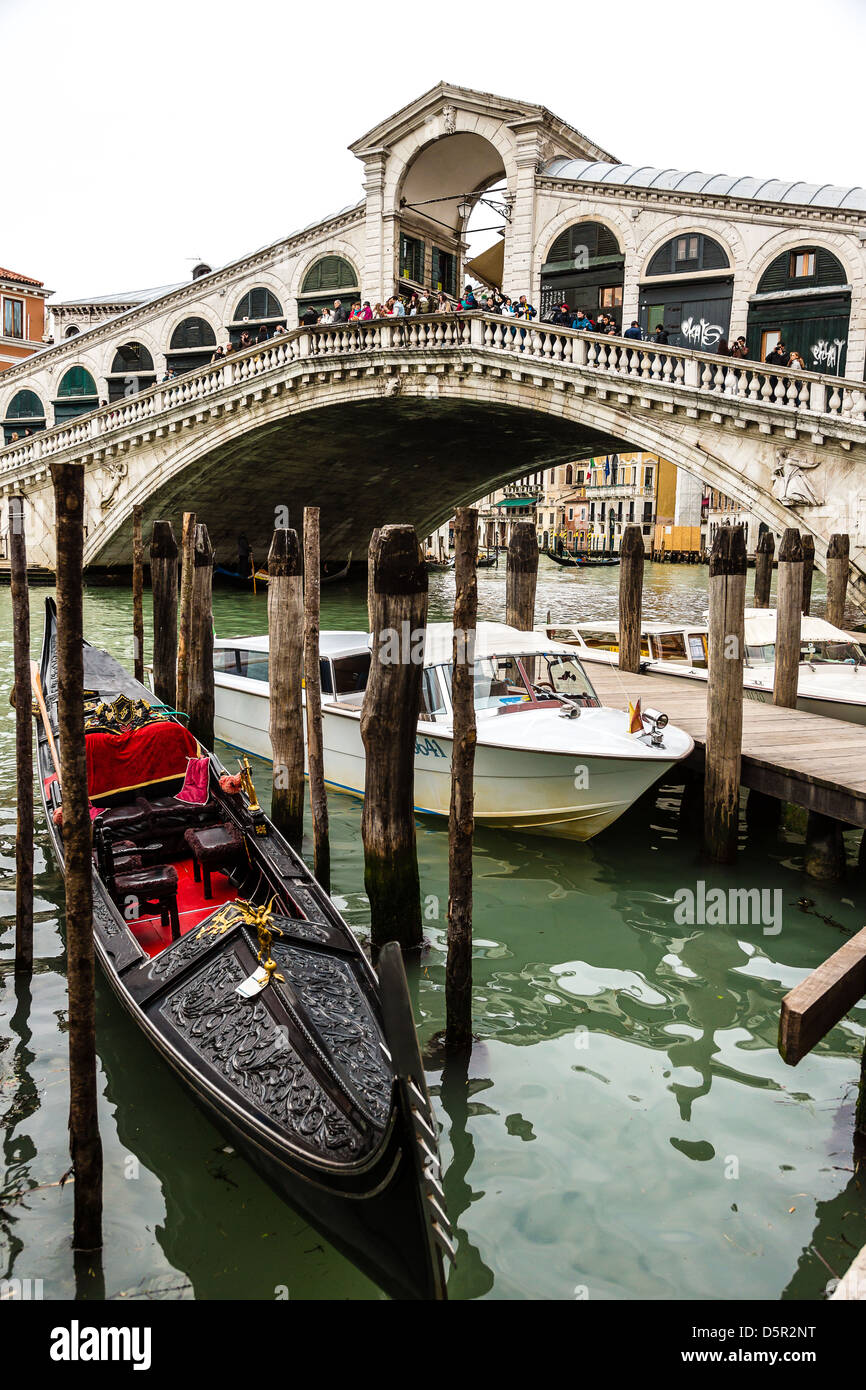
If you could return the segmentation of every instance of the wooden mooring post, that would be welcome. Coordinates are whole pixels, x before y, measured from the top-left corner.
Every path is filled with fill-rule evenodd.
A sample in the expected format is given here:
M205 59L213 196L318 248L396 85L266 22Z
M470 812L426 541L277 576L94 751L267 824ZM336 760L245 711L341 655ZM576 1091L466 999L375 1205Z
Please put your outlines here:
M416 532L410 525L388 525L381 527L372 550L372 647L370 673L362 709L361 733L366 755L365 790L362 818L362 834L365 857L365 886L370 904L372 945L376 948L393 939L404 949L419 949L423 942L414 809L414 762L423 669L423 635L427 626L428 578Z
M789 708L796 708L799 672L803 582L803 553L799 531L795 528L786 528L780 544L778 562L775 661L773 699L774 704Z
M16 818L16 927L14 971L31 972L33 958L34 822L33 745L30 657L30 615L24 520L24 498L11 495L8 500L10 577L12 610L14 683L12 697L15 708L17 813Z
M195 525L190 610L188 666L188 702L189 730L208 750L212 750L214 742L214 692L212 592L214 552L206 525L199 523Z
M320 511L318 507L305 507L303 529L304 557L304 681L306 702L307 755L309 775L310 799L314 838L314 862L316 878L326 892L330 892L330 858L328 806L324 767L320 666Z
M629 525L624 528L621 540L620 553L619 597L619 669L638 674L640 667L642 591L645 553L640 525Z
M177 662L177 709L189 714L189 658L195 543L196 513L184 512L182 531Z
M372 531L368 551L367 584L367 598L368 628L372 633L373 623L374 599L374 572L376 548L381 528L376 528Z
M465 506L456 510L454 527L456 592L453 616L453 667L452 690L453 724L451 795L449 817L449 892L447 937L445 1049L450 1052L467 1051L472 1044L472 857L474 826L474 769L476 742L473 657L477 622L477 560L478 512Z
M719 527L714 540L709 567L709 611L707 719L704 794L704 842L707 853L715 862L728 863L735 861L738 844L740 770L741 758L744 643L744 618L747 556L744 527Z
M770 607L770 601L775 543L773 533L767 530L760 537L756 548L755 559L753 606L757 608L766 608Z
M828 622L839 628L844 627L844 617L849 570L850 539L847 533L836 533L831 535L827 550L826 569L827 602L826 617Z
M808 534L801 534L801 545L803 553L803 582L801 611L804 616L809 616L811 608L812 584L815 563L815 546L813 537Z
M301 554L297 531L287 528L278 528L274 531L268 557L268 624L269 638L270 734L273 762L273 781L271 819L295 850L300 851L303 839L304 793L304 747L302 701L302 685L304 662L304 607Z
M98 1250L102 1244L102 1192L103 1158L98 1123L97 1076L95 1037L95 992L92 911L92 843L84 730L83 589L83 554L84 470L81 465L51 462L56 520L57 656L58 710L62 797L62 834L65 881L70 1097L69 1130L74 1179L73 1246L78 1250Z
M534 524L530 521L515 522L507 551L506 586L506 625L525 631L531 631L534 626L535 606L538 566L538 547Z
M177 609L177 546L170 521L160 520L153 523L150 551L150 563L153 613L153 676L154 692L158 700L171 709L176 709Z
M142 529L142 506L137 504L133 507L132 518L133 537L132 556L132 599L134 679L140 683L144 683L144 635L143 612L143 552Z

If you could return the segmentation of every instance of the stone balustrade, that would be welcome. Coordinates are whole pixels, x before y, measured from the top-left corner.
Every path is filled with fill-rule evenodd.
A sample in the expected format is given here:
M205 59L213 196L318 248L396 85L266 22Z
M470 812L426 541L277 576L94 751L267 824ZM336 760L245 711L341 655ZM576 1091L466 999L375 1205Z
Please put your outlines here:
M866 384L811 372L796 372L694 350L610 337L472 312L300 328L81 417L0 449L0 486L5 491L58 455L92 455L119 447L130 432L146 437L175 411L207 404L231 388L261 381L295 363L309 362L311 369L329 360L392 352L493 354L514 362L570 368L582 380L598 387L602 380L642 394L664 388L664 399L694 412L696 399L706 398L704 409L717 410L723 402L729 412L740 406L770 407L786 425L794 419L811 429L816 443L829 426L837 437L850 429L859 441L866 419Z

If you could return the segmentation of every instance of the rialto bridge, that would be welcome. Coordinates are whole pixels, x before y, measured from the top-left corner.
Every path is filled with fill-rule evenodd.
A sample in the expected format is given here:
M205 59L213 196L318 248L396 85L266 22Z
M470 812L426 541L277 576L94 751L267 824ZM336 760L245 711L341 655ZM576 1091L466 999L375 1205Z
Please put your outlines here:
M426 535L456 504L543 466L615 450L641 449L662 455L744 503L775 531L793 523L814 536L819 564L834 530L851 534L853 595L866 604L866 191L625 166L544 108L441 84L350 146L364 166L364 199L337 215L60 341L0 377L0 491L24 496L31 563L53 566L53 506L48 465L52 458L80 460L87 473L86 562L95 568L129 563L132 506L141 502L146 522L192 509L208 522L219 555L232 559L241 530L261 555L281 505L298 521L304 504L320 504L328 556L363 555L371 527L385 520L411 520ZM669 332L664 349L474 313L307 330L297 326L305 307L362 298L373 303L422 286L457 292L469 263L477 276L545 309L558 302ZM816 370L764 369L759 361L780 336ZM479 216L501 220L492 248L468 262L468 241ZM747 336L752 361L734 362L713 352L719 337ZM216 348L278 327L289 330L212 363Z

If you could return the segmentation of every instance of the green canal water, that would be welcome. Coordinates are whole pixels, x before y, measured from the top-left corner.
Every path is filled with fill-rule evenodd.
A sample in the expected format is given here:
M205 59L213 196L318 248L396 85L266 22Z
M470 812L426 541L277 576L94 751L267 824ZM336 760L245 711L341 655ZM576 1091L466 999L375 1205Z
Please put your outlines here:
M652 812L635 811L587 846L478 830L475 843L474 1016L478 1040L467 1073L446 1076L432 1060L427 1075L439 1121L446 1193L459 1245L449 1293L457 1299L815 1299L866 1240L866 1197L851 1172L852 1119L866 1011L857 1009L795 1071L782 1064L775 1047L780 998L866 921L866 894L853 875L841 887L816 887L801 872L801 840L793 828L769 844L746 845L735 870L702 865L691 826L679 822L680 792L665 788ZM381 1293L268 1190L192 1102L98 980L98 1042L105 1177L104 1289L108 1297L374 1299ZM12 680L9 589L0 591L0 1275L42 1280L46 1299L74 1296L71 1185L58 1185L68 1166L62 886L42 824L37 825L35 972L30 982L16 982L12 973L14 893L14 723L5 696ZM443 1026L447 844L445 824L425 819L417 830L429 949L410 973L422 1044ZM684 926L674 920L674 893L701 880L709 886L779 890L783 907L781 931L768 936L760 925ZM332 868L336 902L363 940L369 935L358 802L331 796ZM608 617L615 612L617 571L574 577L541 560L538 615ZM706 606L705 568L647 566L645 616L696 619ZM89 638L131 666L130 592L92 587L85 596L85 625ZM266 599L222 591L215 595L215 629L224 636L265 630ZM323 626L360 626L365 620L364 582L324 589ZM504 572L480 572L480 616L502 618ZM454 595L451 576L434 576L430 616L446 617ZM41 590L33 590L34 655L41 639ZM258 762L255 781L266 805L269 768ZM823 611L822 582L817 581L815 611Z

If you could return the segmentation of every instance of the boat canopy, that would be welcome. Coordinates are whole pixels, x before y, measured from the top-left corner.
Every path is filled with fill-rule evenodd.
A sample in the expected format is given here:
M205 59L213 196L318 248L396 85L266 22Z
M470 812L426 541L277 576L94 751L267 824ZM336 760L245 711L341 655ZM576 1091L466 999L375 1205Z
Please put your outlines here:
M556 652L574 658L574 648L550 639L543 632L518 630L501 623L482 621L477 624L474 654L476 661L495 656L511 655L520 656ZM424 655L424 666L429 667L452 663L453 658L453 623L433 623L427 625Z
M750 646L774 645L776 640L776 609L745 609L744 631L746 644ZM849 635L823 619L815 616L808 615L801 618L800 641L816 641L851 642Z

